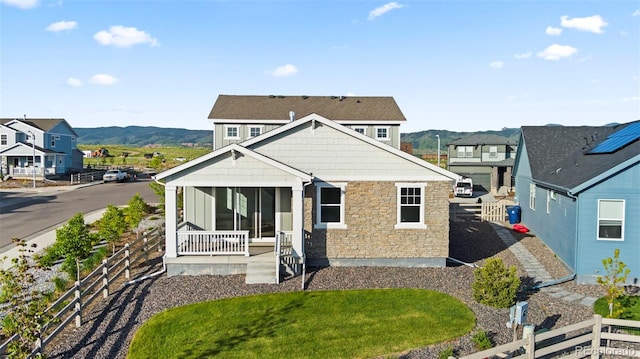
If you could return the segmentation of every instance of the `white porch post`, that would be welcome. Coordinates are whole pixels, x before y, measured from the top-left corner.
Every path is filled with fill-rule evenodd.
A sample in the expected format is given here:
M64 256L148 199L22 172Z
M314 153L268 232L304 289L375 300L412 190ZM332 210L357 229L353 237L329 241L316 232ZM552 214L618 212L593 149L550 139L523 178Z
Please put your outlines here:
M299 257L302 257L304 249L303 222L303 213L304 209L303 202L304 201L303 194L303 187L302 182L299 178L297 182L292 188L292 225L293 233L292 244L294 253Z
M165 185L165 237L166 243L165 245L167 258L177 258L177 219L178 215L177 208L177 190L175 186Z

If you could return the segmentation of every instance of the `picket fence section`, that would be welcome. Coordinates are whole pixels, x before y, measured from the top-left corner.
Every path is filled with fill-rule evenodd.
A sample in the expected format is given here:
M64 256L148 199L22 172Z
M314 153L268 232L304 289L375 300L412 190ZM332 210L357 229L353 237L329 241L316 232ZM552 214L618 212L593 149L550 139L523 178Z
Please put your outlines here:
M134 241L127 244L108 258L103 260L101 264L85 277L74 283L73 287L63 294L44 311L52 314L52 318L42 327L40 338L34 344L34 349L30 357L34 357L38 354L44 354L44 348L49 343L66 327L73 321L76 327L80 327L83 323L83 311L100 296L104 299L108 298L111 288L115 285L115 281L123 276L126 281L130 279L132 266L143 260L148 261L150 253L154 250L161 251L163 241L160 228L155 228ZM8 346L13 340L17 339L17 334L0 344L0 352L4 356Z
M498 222L505 221L507 218L506 202L502 201L496 201L498 202L475 203L451 203L452 218L456 221L464 221L468 220L475 221L489 221Z

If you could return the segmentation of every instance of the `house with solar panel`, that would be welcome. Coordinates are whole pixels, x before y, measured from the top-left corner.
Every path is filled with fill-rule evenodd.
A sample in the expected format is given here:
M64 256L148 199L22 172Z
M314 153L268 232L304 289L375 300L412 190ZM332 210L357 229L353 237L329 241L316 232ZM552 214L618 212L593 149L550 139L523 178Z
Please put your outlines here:
M208 116L214 125L215 146L213 152L158 174L155 179L165 185L166 263L168 276L187 274L229 274L246 273L246 283L275 283L285 276L279 273L300 274L306 266L365 266L444 267L449 251L449 192L457 175L400 150L399 127L405 119L393 97L279 96L244 96L220 95ZM177 210L178 199L182 200L182 211Z
M614 250L619 248L621 260L626 263L631 272L627 284L640 284L640 121L598 127L588 126L571 127L563 126L523 126L514 167L516 198L521 207L521 221L556 254L575 275L577 283L595 283L597 277L603 274L602 260L613 256Z

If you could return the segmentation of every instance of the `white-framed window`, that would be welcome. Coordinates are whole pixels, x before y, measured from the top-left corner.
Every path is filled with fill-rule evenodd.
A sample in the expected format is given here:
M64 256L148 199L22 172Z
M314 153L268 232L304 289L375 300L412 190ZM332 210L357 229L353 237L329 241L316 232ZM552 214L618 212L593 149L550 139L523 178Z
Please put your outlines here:
M235 140L240 139L240 126L234 125L225 125L224 128L224 139L226 139Z
M52 135L51 136L51 147L55 147L56 141L59 140L60 140L60 136Z
M390 140L390 128L388 127L375 127L375 137L377 140L381 140L385 141Z
M597 240L615 240L620 241L624 240L624 229L625 207L625 200L617 199L598 199L598 207Z
M6 134L0 134L0 145L2 145L3 146L8 144L8 135Z
M489 146L489 158L497 158L498 156L498 147L496 146Z
M536 185L533 183L531 183L530 186L530 195L529 197L530 201L529 203L530 209L535 210L536 204L535 202L536 198Z
M366 135L366 131L367 127L365 126L352 126L353 130L361 134Z
M261 135L263 130L263 126L249 126L247 129L248 134L248 138L256 137Z
M315 228L342 229L346 229L347 227L345 223L345 203L346 183L322 183L316 185L316 221Z
M426 228L426 224L424 222L425 213L424 194L426 183L396 183L395 185L397 189L397 222L394 228L405 228L422 229Z
M458 146L457 151L458 149L458 158L473 158L474 146Z

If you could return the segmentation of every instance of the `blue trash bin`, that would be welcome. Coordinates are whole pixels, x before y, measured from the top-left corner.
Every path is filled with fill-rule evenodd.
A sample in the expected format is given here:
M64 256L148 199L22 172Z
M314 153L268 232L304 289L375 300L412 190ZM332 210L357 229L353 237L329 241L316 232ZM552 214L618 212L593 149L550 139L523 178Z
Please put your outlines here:
M519 206L507 206L507 211L509 219L509 223L512 224L520 223L521 219L521 207Z

